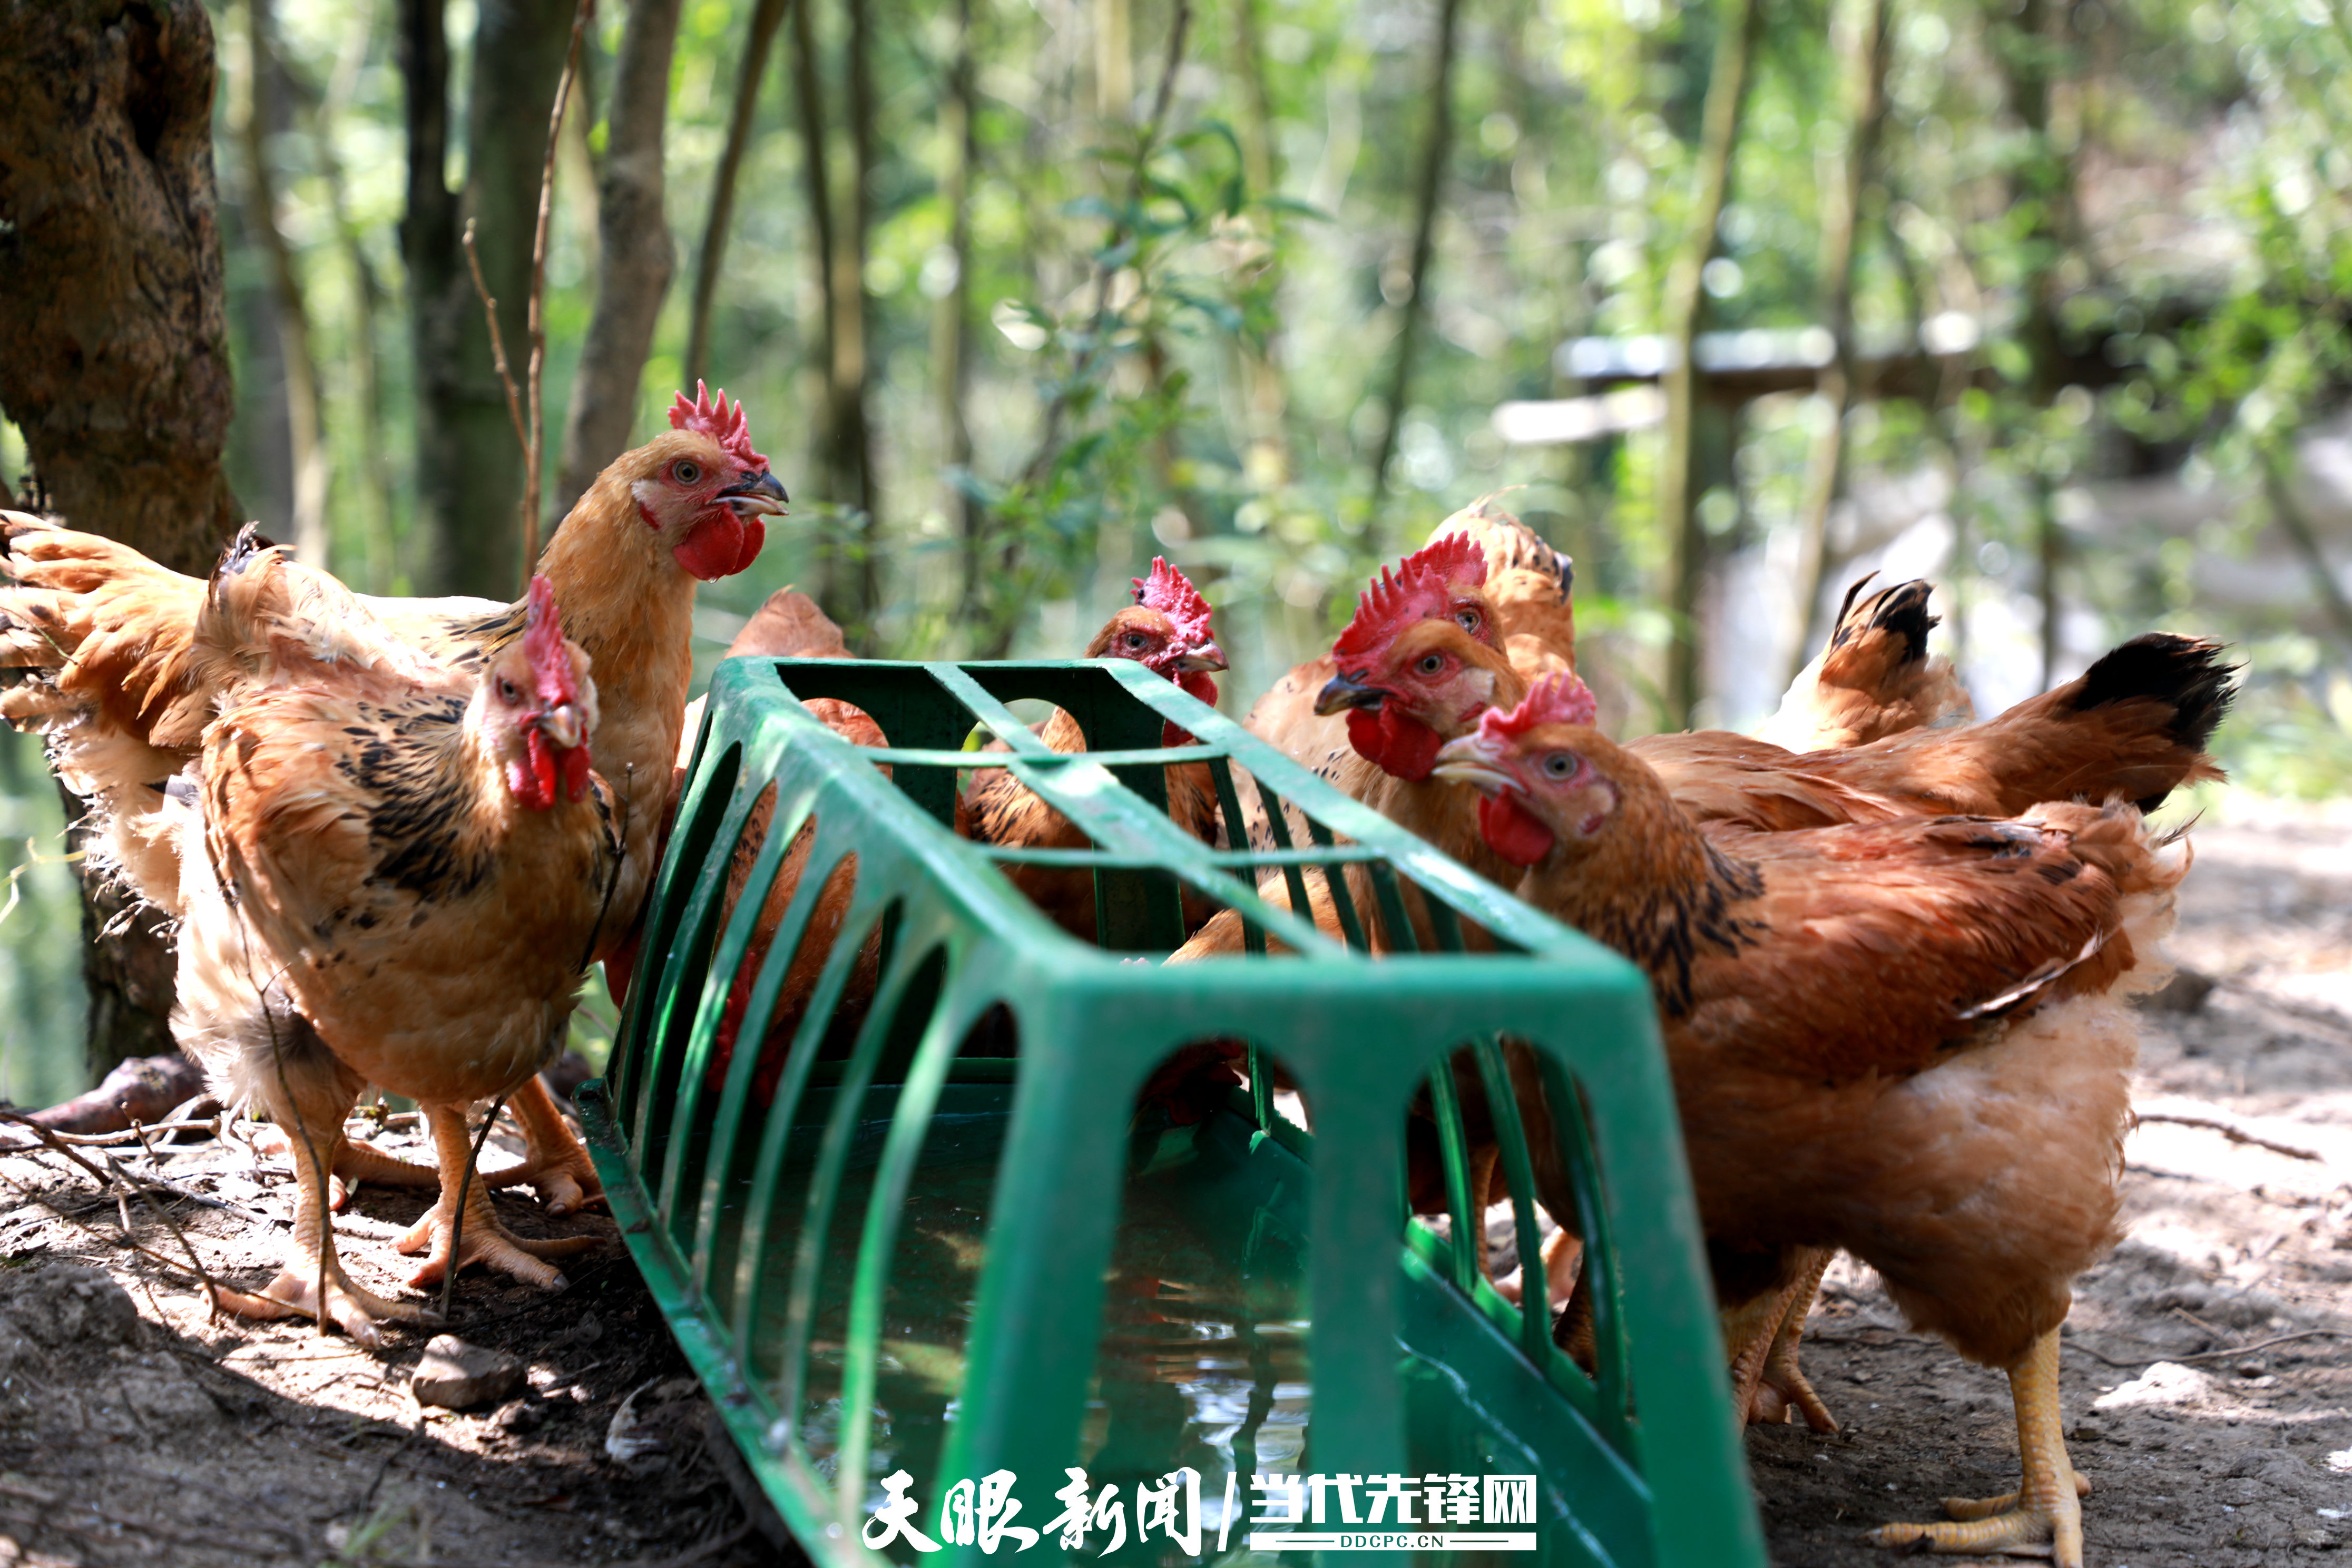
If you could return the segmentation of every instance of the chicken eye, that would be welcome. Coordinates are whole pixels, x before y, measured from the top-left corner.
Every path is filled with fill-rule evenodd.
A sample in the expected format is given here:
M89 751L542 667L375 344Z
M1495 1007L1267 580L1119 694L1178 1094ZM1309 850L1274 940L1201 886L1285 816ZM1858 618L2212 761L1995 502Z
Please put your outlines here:
M1481 627L1482 618L1477 611L1470 609L1465 609L1458 612L1455 616L1457 623L1466 632L1475 635Z
M498 683L498 693L501 700L510 705L517 703L521 700L520 690L510 679L501 677Z
M1547 776L1556 779L1564 779L1572 775L1576 770L1577 761L1571 754L1565 752L1555 752L1548 755L1542 761L1541 767Z
M698 483L704 475L699 464L691 459L679 459L672 465L671 475L676 483L691 486Z
M1446 664L1442 655L1432 653L1423 656L1415 665L1416 671L1424 676L1433 676L1441 673Z
M1147 639L1142 633L1130 631L1124 636L1125 646L1129 649L1140 650L1146 647Z

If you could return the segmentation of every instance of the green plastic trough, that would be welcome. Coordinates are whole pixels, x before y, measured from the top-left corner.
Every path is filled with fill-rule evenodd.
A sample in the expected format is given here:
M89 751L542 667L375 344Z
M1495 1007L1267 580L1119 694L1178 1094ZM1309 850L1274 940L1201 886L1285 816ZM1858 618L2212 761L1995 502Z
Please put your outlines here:
M1118 1513L1118 1562L1303 1561L1272 1533L1335 1531L1340 1546L1451 1560L1738 1568L1763 1563L1664 1060L1643 977L1614 955L1507 897L1132 662L930 664L738 659L722 664L649 912L644 956L607 1077L582 1094L589 1141L630 1249L753 1471L797 1539L827 1565L1065 1555L1058 1530L1025 1546L1017 1530L1052 1523L1071 1467L1112 1500L1071 1557L1101 1556ZM1473 1254L1484 1218L1472 1211L1454 1073L1431 1071L1457 1054L1501 1085L1504 1036L1533 1047L1564 1142L1593 1299L1595 1374L1553 1350L1547 1310L1522 1314L1486 1285ZM950 822L961 742L977 724L1012 748L992 758L1087 831L1096 848L1026 857L1094 869L1103 946L1076 942L1043 917ZM1421 889L1437 952L1368 956L1256 897L1257 871L1348 863L1398 931L1403 883ZM1309 826L1310 843L1255 855L1204 847L1165 816L1162 765L1204 760L1234 821L1236 765ZM852 856L855 894L800 1026L761 1063L761 1039L821 883ZM1138 1094L1171 1050L1216 1039L1246 1041L1249 1085L1182 1126ZM743 1044L720 1063L715 1042L762 899L797 834L810 868L751 985ZM1488 1499L1483 1514L1422 1501L1404 1533L1372 1534L1371 1493L1475 1488L1450 1478L1534 1477L1532 1507ZM1249 952L1182 967L1157 963L1183 936L1179 884L1244 916ZM1406 1125L1416 1098L1437 1124L1451 1212L1440 1226L1405 1220ZM1495 1113L1526 1280L1540 1281L1527 1143L1506 1095ZM1028 699L1068 709L1097 751L1056 756L1006 706ZM848 700L882 725L892 750L850 747L795 700ZM1287 1526L1289 1476L1393 1480L1311 1490L1328 1510ZM869 938L880 945L871 1007L833 1016ZM1276 1109L1276 1057L1312 1117L1311 1137ZM726 866L756 840L748 893L725 912ZM883 1523L892 1499L937 1552ZM1158 749L1164 718L1198 739L1181 752ZM1461 952L1463 921L1490 932L1495 952ZM1534 1556L1479 1543L1532 1533Z

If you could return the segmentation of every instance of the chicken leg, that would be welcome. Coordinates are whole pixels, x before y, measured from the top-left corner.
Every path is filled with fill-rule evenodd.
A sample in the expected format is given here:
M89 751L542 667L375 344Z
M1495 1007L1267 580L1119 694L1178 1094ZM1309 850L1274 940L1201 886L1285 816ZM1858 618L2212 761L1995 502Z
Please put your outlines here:
M566 1124L542 1079L534 1073L514 1090L507 1103L524 1136L526 1147L521 1162L477 1178L496 1189L526 1183L535 1186L551 1215L564 1216L604 1198L601 1184L588 1152Z
M1788 1299L1788 1306L1768 1349L1747 1417L1750 1424L1781 1424L1791 1407L1802 1415L1808 1426L1816 1433L1833 1434L1840 1430L1838 1422L1804 1376L1799 1364L1799 1350L1804 1328L1822 1277L1836 1253L1832 1248L1813 1249L1807 1271Z
M433 1133L440 1175L440 1194L435 1205L396 1245L402 1254L429 1253L409 1281L417 1288L439 1284L451 1267L451 1246L461 1185L465 1191L463 1232L457 1239L458 1269L478 1261L530 1284L550 1289L564 1287L565 1277L543 1259L566 1256L594 1247L598 1240L591 1236L535 1241L512 1236L498 1218L486 1183L464 1178L474 1152L464 1104L444 1103L421 1106Z
M436 1186L439 1178L435 1168L401 1160L367 1142L350 1139L339 1126L334 1131L332 1154L326 1163L329 1174L329 1208L337 1213L346 1208L351 1192L364 1181L382 1185L415 1188ZM286 1155L290 1165L299 1165L309 1157L299 1150L291 1130L272 1123L257 1131L251 1141L257 1152Z
M2048 1544L2057 1568L2082 1568L2081 1483L2072 1468L2063 1436L2059 1383L2060 1339L2055 1328L2039 1337L2010 1370L2024 1482L2019 1492L1992 1500L1946 1500L1952 1522L1889 1524L1870 1532L1866 1539L1878 1545L1903 1546L1920 1543L1937 1552L1981 1554Z
M333 1058L295 1058L277 1071L258 1072L256 1096L293 1142L292 1161L297 1184L294 1232L287 1265L257 1294L211 1286L212 1300L216 1309L259 1321L320 1316L322 1299L324 1313L359 1344L372 1351L383 1348L377 1319L438 1327L442 1318L422 1305L387 1300L358 1287L349 1278L337 1258L328 1203L326 1142L340 1139L343 1120L356 1101L360 1083Z

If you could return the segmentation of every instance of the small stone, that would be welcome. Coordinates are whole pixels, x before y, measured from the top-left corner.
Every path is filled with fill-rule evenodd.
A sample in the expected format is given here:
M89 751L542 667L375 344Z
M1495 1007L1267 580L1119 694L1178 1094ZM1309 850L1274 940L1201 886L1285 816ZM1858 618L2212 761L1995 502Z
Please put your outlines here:
M520 1436L536 1431L541 1423L541 1413L537 1406L525 1400L517 1399L501 1408L497 1414L497 1423L504 1431Z
M519 1359L487 1348L473 1346L452 1335L439 1335L429 1342L410 1384L412 1394L419 1404L462 1411L503 1401L514 1395L523 1385L527 1369Z
M2239 1362L2234 1368L2236 1374L2243 1378L2257 1378L2264 1375L2266 1369L2264 1363L2258 1360L2250 1360Z

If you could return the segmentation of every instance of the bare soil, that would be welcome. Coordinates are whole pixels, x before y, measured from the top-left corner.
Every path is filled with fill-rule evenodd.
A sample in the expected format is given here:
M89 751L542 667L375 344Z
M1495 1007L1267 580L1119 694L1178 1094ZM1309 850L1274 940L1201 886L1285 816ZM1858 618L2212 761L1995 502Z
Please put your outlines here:
M119 1205L53 1152L0 1163L0 1566L127 1563L533 1565L623 1563L738 1568L805 1560L779 1554L751 1525L710 1445L706 1402L613 1230L601 1214L551 1222L528 1196L500 1194L500 1215L519 1235L597 1234L605 1245L568 1260L568 1287L551 1294L475 1271L461 1278L450 1303L449 1331L527 1363L527 1386L507 1402L462 1414L419 1405L407 1387L431 1331L394 1330L383 1357L304 1325L211 1317L185 1256L191 1246L213 1276L250 1289L268 1279L288 1235L291 1186L282 1158L210 1140L152 1163L136 1150L79 1150L202 1196L169 1205L183 1241L143 1204ZM425 1194L363 1188L336 1222L342 1258L360 1283L397 1300L413 1266L392 1244L425 1208ZM415 1161L430 1157L417 1132L395 1124L373 1141ZM122 1243L126 1217L143 1253Z
M704 1564L727 1568L801 1561L754 1529L708 1435L706 1405L605 1217L549 1221L527 1196L501 1195L500 1213L520 1234L597 1234L606 1245L570 1262L568 1289L553 1295L469 1273L452 1299L451 1331L528 1363L528 1387L506 1404L462 1415L418 1406L406 1387L428 1335L398 1331L382 1358L305 1326L211 1318L176 1235L150 1210L100 1195L89 1175L48 1152L0 1158L0 1568L12 1564ZM2195 976L2147 1016L2139 1128L2128 1148L2129 1242L2079 1283L2065 1358L2065 1408L2074 1461L2095 1486L2084 1508L2089 1556L2097 1568L2223 1568L2314 1562L2352 1542L2352 820L2284 813L2201 827L2174 953ZM1906 1327L1865 1274L1840 1262L1811 1320L1804 1363L1845 1429L1827 1438L1796 1426L1752 1429L1748 1446L1775 1563L1792 1568L1854 1568L1889 1561L1860 1538L1874 1523L1938 1517L1943 1496L1998 1493L2015 1485L2015 1443L2005 1382ZM269 1277L286 1237L289 1191L281 1159L205 1137L152 1162L136 1147L83 1153L167 1179L184 1194L167 1208L208 1272L250 1289ZM391 1244L425 1208L422 1194L366 1188L337 1223L347 1264L364 1284L398 1297L411 1265ZM396 1124L375 1141L423 1160L422 1139Z

